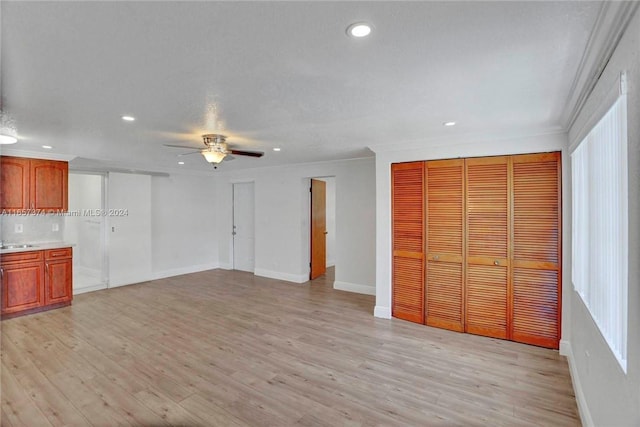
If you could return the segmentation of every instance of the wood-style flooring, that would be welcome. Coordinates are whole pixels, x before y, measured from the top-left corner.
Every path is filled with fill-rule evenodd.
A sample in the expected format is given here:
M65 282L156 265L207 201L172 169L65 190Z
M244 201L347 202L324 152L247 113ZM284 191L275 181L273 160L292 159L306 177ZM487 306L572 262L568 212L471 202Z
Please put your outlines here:
M389 320L373 318L374 297L333 290L331 276L301 285L256 277L249 273L215 270L76 296L70 308L2 321L1 426L354 426L507 425L580 425L566 361L557 352L522 344L440 330L395 319Z

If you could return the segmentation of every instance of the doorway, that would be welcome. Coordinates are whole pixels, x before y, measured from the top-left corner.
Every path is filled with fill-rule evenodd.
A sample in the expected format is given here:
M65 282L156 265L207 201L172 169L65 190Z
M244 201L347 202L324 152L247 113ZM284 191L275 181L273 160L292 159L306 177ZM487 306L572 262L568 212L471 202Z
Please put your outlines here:
M69 215L65 217L64 240L74 245L73 250L73 293L78 294L107 288L108 281L106 270L106 238L105 217L102 213L105 207L105 176L100 174L94 174L70 172L68 180L68 193Z
M254 249L255 245L254 230L254 182L247 183L233 183L233 269L250 272L254 273Z
M323 177L310 179L310 273L309 278L313 280L325 274L328 267L333 267L335 263L335 177Z

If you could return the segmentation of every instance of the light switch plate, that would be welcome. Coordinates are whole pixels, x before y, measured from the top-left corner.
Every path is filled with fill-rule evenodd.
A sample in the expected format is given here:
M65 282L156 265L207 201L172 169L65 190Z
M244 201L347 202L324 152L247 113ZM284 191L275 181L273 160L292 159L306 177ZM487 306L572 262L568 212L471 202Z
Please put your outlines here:
M23 233L23 224L15 224L14 231L16 233Z
M55 231L59 231L59 224L57 223L53 223L52 226L52 231L57 232Z

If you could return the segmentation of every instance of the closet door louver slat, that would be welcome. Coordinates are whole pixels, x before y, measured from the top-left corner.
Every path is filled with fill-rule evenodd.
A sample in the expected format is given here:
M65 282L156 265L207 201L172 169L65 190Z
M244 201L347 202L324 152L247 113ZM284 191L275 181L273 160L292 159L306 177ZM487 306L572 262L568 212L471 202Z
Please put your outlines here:
M392 214L393 248L392 283L392 315L397 318L420 323L424 323L424 174L424 162L414 162L392 165Z
M467 232L466 332L498 338L508 338L507 312L508 276L508 223L509 219L508 174L508 157L466 159L466 176L467 212L466 221Z
M560 158L559 153L513 156L514 245L513 264L513 307L512 340L552 348L558 348L560 317L559 305L560 291L560 189Z
M458 331L464 331L464 301L463 297L464 283L463 265L464 187L464 159L453 160L431 161L426 163L426 178L427 216L426 223L427 245L426 306L426 325Z

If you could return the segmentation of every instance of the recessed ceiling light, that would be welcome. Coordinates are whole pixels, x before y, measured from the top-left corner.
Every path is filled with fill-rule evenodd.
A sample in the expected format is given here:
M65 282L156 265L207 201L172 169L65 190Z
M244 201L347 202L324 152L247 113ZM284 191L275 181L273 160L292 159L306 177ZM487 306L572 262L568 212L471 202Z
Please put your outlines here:
M183 165L186 163L183 161L179 161L178 163L179 165Z
M372 29L371 25L363 22L357 22L359 23L354 23L348 26L347 30L347 34L352 37L359 38L366 37L371 33Z
M276 147L272 149L274 150L273 151L279 152L280 150L281 152L281 148Z
M135 118L132 116L124 115L123 117L122 115L122 120L127 121L131 121L129 122L135 121Z
M42 148L47 149L52 149L53 147L49 145L42 145Z
M454 121L447 121L449 122L444 122L443 125L445 126L452 127L450 126L455 126L456 124L456 122Z

